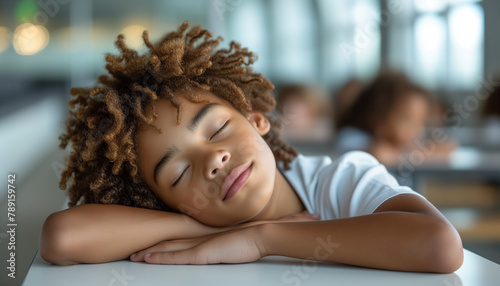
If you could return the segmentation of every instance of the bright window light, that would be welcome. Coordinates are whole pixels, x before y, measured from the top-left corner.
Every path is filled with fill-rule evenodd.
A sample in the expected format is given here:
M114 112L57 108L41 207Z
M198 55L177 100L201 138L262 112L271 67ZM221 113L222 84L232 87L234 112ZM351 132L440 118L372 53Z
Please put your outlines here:
M464 4L456 6L450 10L449 18L450 54L450 72L451 80L456 87L463 88L469 88L473 89L477 83L477 78L481 75L483 67L482 61L483 55L483 10L476 4Z
M445 54L446 28L444 20L440 17L433 14L424 14L418 18L415 24L415 47L416 59L415 64L418 70L418 77L422 84L426 85L427 87L434 88L439 86L443 79L443 75L445 71Z

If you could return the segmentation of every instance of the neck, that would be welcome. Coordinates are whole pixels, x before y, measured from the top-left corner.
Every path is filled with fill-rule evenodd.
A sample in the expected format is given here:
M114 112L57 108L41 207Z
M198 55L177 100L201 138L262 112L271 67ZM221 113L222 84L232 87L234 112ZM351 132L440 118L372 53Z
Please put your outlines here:
M287 216L299 213L305 210L305 207L300 199L292 187L277 168L276 174L273 194L265 208L255 217L251 220L273 220L281 218Z

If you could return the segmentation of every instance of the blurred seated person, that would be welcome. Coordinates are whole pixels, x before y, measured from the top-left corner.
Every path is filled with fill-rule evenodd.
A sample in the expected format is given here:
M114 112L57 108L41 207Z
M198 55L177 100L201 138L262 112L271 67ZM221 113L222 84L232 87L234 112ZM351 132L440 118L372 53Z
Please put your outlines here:
M282 118L283 124L282 136L286 141L297 143L324 143L331 139L332 129L330 125L328 105L326 97L326 93L319 87L302 85L286 85L279 89L277 95L277 110Z
M498 146L500 143L500 85L496 85L487 98L484 103L482 112L481 116L483 120L483 125L485 134L486 143Z
M335 128L338 129L338 125L337 125L340 120L345 114L347 112L358 96L363 88L363 83L359 80L353 78L349 80L338 90L334 96L333 112L334 124Z
M446 99L434 97L431 104L429 116L427 122L427 127L435 127L444 128L448 127L453 126L453 121L449 119L457 113L452 111L451 105ZM444 97L444 94L441 96Z
M355 101L337 123L338 128L335 140L336 153L340 154L352 150L363 150L370 153L386 166L396 166L404 155L420 147L419 142L424 134L425 128L431 109L431 100L428 92L408 79L404 74L393 72L382 72L360 92ZM443 142L433 142L431 147L419 152L428 158L431 152L434 157L436 150L444 150L446 155L455 148L455 144L445 144L445 148L437 147Z

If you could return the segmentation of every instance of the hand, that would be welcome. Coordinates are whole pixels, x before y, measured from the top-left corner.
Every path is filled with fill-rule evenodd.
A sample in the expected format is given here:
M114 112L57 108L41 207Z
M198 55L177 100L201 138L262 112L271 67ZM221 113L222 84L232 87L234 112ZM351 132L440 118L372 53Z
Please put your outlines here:
M265 250L260 241L257 227L248 227L217 234L213 234L205 237L168 241L161 242L149 248L143 250L130 257L130 260L135 262L142 261L152 264L208 264L231 263L243 263L255 261L266 255Z
M261 224L315 221L319 219L319 215L309 213L305 211L298 214L283 217L277 220L256 221L224 228L224 232L212 234L195 238L164 241L131 255L130 260L136 262L143 262L159 264L203 264L226 263L241 263L254 261L263 256L263 247L258 248L258 237L255 237L256 226ZM246 254L243 255L244 250Z

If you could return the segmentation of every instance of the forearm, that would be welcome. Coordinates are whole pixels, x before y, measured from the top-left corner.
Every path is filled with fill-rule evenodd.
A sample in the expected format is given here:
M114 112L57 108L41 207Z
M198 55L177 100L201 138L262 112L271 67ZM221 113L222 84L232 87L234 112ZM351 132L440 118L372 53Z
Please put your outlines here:
M150 246L163 240L186 238L199 236L213 233L214 229L197 222L192 219L180 214L115 205L86 204L55 213L48 217L43 227L40 244L41 254L44 259L50 262L58 264L91 263L100 263L123 259L127 258L130 254Z
M262 245L267 255L280 255L304 259L310 259L342 263L374 268L407 271L438 272L453 272L462 262L461 240L453 227L446 222L425 214L401 212L387 212L345 219L315 222L272 224L260 226L262 237Z

